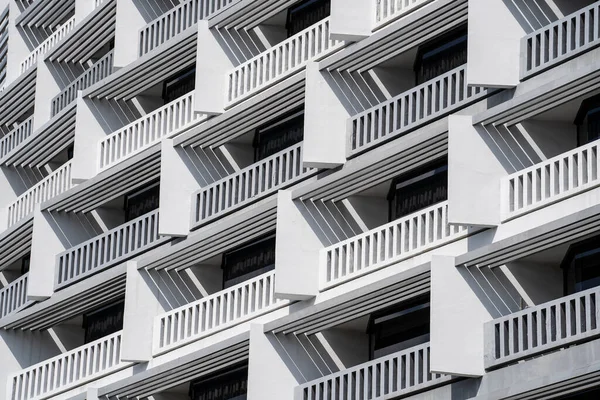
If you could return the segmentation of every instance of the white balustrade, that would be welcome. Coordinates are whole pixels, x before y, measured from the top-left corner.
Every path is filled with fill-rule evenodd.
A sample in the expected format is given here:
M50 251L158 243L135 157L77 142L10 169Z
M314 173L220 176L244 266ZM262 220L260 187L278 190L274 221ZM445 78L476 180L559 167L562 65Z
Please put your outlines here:
M595 47L600 45L600 31L598 27L598 20L600 16L600 2L596 2L591 5L577 11L524 37L522 41L522 50L524 54L522 58L521 77L524 79Z
M488 94L487 89L476 87L468 87L466 77L466 64L422 84L389 100L358 114L351 119L351 123L348 153L353 156L385 141L398 136L457 110Z
M448 202L444 201L433 206L398 219L387 224L330 246L321 250L320 259L320 290L324 290L400 261L441 246L468 235L468 227L448 224Z
M194 108L194 93L190 92L131 123L111 134L99 142L99 171L104 170L159 142L164 137L175 133L179 130L185 129L204 120L206 115L195 113Z
M229 107L270 86L286 78L305 67L308 61L321 59L344 46L344 41L330 40L329 35L330 18L328 17L243 63L228 74L227 81L228 91L226 95L226 102Z
M21 62L20 69L21 74L25 72L34 65L40 57L42 57L66 36L71 32L75 25L75 17L73 17L59 27L45 40L35 49L31 52L25 60Z
M73 187L71 180L71 161L69 161L50 174L20 196L12 203L8 207L8 226L10 227L33 212L36 204L41 204L66 191Z
M275 272L271 271L231 287L159 316L155 320L154 330L153 355L157 355L225 329L241 323L288 304L288 300L279 300L274 297Z
M30 304L32 303L27 300L27 292L28 272L0 290L0 319L20 310Z
M25 369L9 377L9 400L39 400L48 398L75 387L80 386L127 367L132 363L121 361L121 332L118 332L82 346Z
M10 153L19 145L24 142L27 138L31 136L33 129L33 115L20 124L14 129L4 136L0 138L0 159L2 159Z
M363 400L390 399L413 392L448 383L454 378L449 375L432 373L430 369L430 344L426 343L369 362L311 381L296 388L294 400L339 400L352 399Z
M434 0L371 0L375 2L375 30L380 28L399 18L408 14L428 3Z
M51 115L53 116L59 113L63 109L77 98L78 91L83 90L105 78L112 73L113 63L113 52L112 50L96 62L92 67L87 70L74 81L70 84L58 95L52 99L51 106Z
M290 185L295 182L317 172L314 168L306 168L302 166L302 143L299 143L264 159L199 190L194 194L195 206L192 224L200 224L209 218L227 213L240 206L256 200L261 197Z
M557 156L512 174L502 179L501 187L502 205L502 220L506 221L599 186L600 182L599 172L600 168L599 151L600 141L593 142Z
M551 352L561 347L596 338L600 335L600 308L598 304L600 297L600 287L591 289L542 304L490 321L484 325L485 337L485 367L489 368L535 356L545 352Z
M158 232L159 211L155 210L96 237L58 254L57 259L55 283L55 289L57 290L123 261L168 241L168 237L160 237Z

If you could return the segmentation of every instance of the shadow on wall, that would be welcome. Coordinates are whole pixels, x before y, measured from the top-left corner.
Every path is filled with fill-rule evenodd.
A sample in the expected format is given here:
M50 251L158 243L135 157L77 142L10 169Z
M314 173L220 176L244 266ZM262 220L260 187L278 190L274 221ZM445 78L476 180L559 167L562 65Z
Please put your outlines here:
M591 0L503 0L504 3L527 34L539 29L561 18L593 3Z
M133 0L133 4L135 5L146 22L152 21L176 6L179 5L179 1L175 0Z

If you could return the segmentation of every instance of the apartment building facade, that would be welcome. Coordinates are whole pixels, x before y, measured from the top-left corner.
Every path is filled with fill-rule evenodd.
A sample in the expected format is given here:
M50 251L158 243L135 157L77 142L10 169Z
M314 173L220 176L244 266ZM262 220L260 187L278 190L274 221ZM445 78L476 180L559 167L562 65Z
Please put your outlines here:
M0 0L0 397L10 400L55 399L251 400L500 399L597 399L600 389L600 1L565 0Z

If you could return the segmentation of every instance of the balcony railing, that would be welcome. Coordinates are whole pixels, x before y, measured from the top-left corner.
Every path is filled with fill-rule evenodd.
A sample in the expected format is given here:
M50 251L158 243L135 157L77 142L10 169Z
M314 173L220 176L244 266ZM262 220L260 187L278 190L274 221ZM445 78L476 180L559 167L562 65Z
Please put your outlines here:
M522 58L521 77L524 79L567 60L573 57L600 45L600 31L597 26L600 15L600 2L596 2L567 16L524 37L522 41L522 50L525 54Z
M84 384L127 367L132 363L121 361L121 331L108 336L25 369L16 374L9 377L9 400L37 400L49 398L70 389Z
M580 193L600 186L600 165L599 152L600 141L593 142L530 167L512 174L502 179L502 220L506 221Z
M21 62L20 73L22 74L34 65L35 65L38 59L44 55L72 31L75 25L75 17L73 17L59 27L45 40L35 49L33 50L25 60Z
M375 2L375 30L380 28L401 17L419 8L434 0L371 0Z
M454 378L449 375L436 374L430 372L430 345L426 343L357 366L307 383L296 388L294 400L337 400L356 399L364 400L389 399L448 383Z
M271 271L264 274L206 297L157 317L154 327L153 355L156 355L231 327L283 306L287 304L287 300L279 300L274 297L275 272Z
M198 123L206 118L204 114L199 114L194 111L194 93L190 92L131 123L108 136L99 142L99 171L104 170L159 142L164 137L175 133Z
M195 201L192 225L198 225L210 218L230 212L234 209L288 186L317 172L316 169L302 167L302 142L264 159L197 191L194 195Z
M598 312L598 302L600 298L600 287L594 288L539 305L496 319L485 324L485 367L490 368L535 356L600 336L600 324Z
M55 283L56 290L83 279L88 276L124 261L166 242L168 238L159 236L158 229L159 212L156 210L142 216L57 255L57 265Z
M33 212L36 204L41 204L68 190L73 186L71 182L71 161L69 161L62 166L43 179L34 186L17 198L13 203L8 206L8 227L10 227Z
M488 94L487 89L476 87L468 87L466 77L466 64L437 77L355 116L351 119L350 136L348 152L349 156L353 156L383 142L391 139L457 110Z
M24 275L12 282L7 286L1 289L0 290L0 319L5 317L24 308L32 302L27 300L27 290L28 274L24 274Z
M325 290L363 275L424 252L446 244L468 235L468 226L449 225L448 220L448 202L445 201L382 226L323 249L320 255L320 290Z
M78 91L83 90L105 78L112 73L113 61L113 51L111 51L97 61L92 67L87 70L74 81L70 84L58 95L51 101L51 115L54 116L77 98Z
M10 153L18 146L26 140L32 134L33 120L33 116L31 116L14 129L0 139L0 159L2 159Z
M329 31L330 17L319 22L265 51L240 65L228 74L228 90L226 98L227 108L255 94L286 78L305 67L308 61L321 59L344 46L344 42L329 39Z

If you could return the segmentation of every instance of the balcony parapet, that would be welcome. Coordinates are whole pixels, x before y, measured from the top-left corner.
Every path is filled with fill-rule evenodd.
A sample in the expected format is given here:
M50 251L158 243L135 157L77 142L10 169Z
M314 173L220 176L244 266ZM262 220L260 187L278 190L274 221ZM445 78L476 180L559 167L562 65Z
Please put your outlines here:
M168 237L160 237L158 231L159 211L155 210L83 243L57 255L55 282L55 291L60 289L133 257L170 240Z
M91 67L65 88L62 92L52 99L51 104L51 116L53 117L77 98L78 91L84 90L94 84L107 77L112 73L113 63L113 52L112 50L100 59Z
M70 389L84 384L128 367L131 363L121 361L121 331L120 331L40 363L25 369L9 377L9 400L39 400L49 398Z
M34 302L27 300L27 292L28 272L0 290L0 319L17 312Z
M330 400L359 399L364 400L389 399L442 385L450 382L454 377L447 375L431 373L430 368L430 344L426 343L357 366L352 368L311 381L296 388L294 400Z
M375 14L374 31L379 29L400 18L433 1L434 0L371 0L374 2L375 10Z
M111 134L98 143L99 161L98 170L103 171L157 143L164 137L171 135L197 124L206 119L206 115L195 113L194 108L194 92L192 91L131 123Z
M600 331L599 310L597 305L600 298L600 287L594 288L539 305L490 321L484 325L485 343L485 367L488 369L551 352L563 347L599 337Z
M274 297L275 283L275 271L271 271L246 281L161 315L156 318L154 326L153 341L153 352L154 356L158 355L223 330L250 320L271 311L288 304L288 300L279 300Z
M23 74L36 63L39 58L44 56L47 52L55 46L66 36L72 31L75 26L75 17L73 17L59 27L35 49L31 52L27 58L21 62L20 69L20 73Z
M8 206L8 227L12 226L33 212L36 204L41 204L66 191L73 187L71 180L71 168L72 162L69 161L50 174L20 196L13 203Z
M597 24L600 17L600 1L598 1L527 35L522 40L521 47L522 51L521 79L526 79L532 76L600 45L600 31Z
M320 274L319 289L323 291L390 265L465 237L469 234L468 227L448 224L448 202L445 201L396 220L382 226L322 249L320 255Z
M480 87L468 87L466 77L466 64L439 76L374 107L366 110L351 118L349 126L348 156L352 157L386 141L390 140L418 127L449 114L476 101L488 95L488 90Z
M299 143L266 158L220 180L200 189L194 195L194 212L192 218L192 228L205 223L209 220L225 214L261 198L280 189L287 187L317 172L314 168L306 168L302 166L302 143Z
M9 154L29 137L30 137L33 131L33 116L31 116L6 135L0 138L0 161L4 158Z
M308 61L317 61L342 48L346 42L329 39L330 23L330 18L328 17L243 63L234 69L228 74L227 81L226 108L229 108L255 94L281 81L304 68Z
M594 188L600 186L600 166L599 151L600 141L593 142L557 156L512 174L502 179L501 188L502 192L502 205L501 218L503 222L507 221Z

